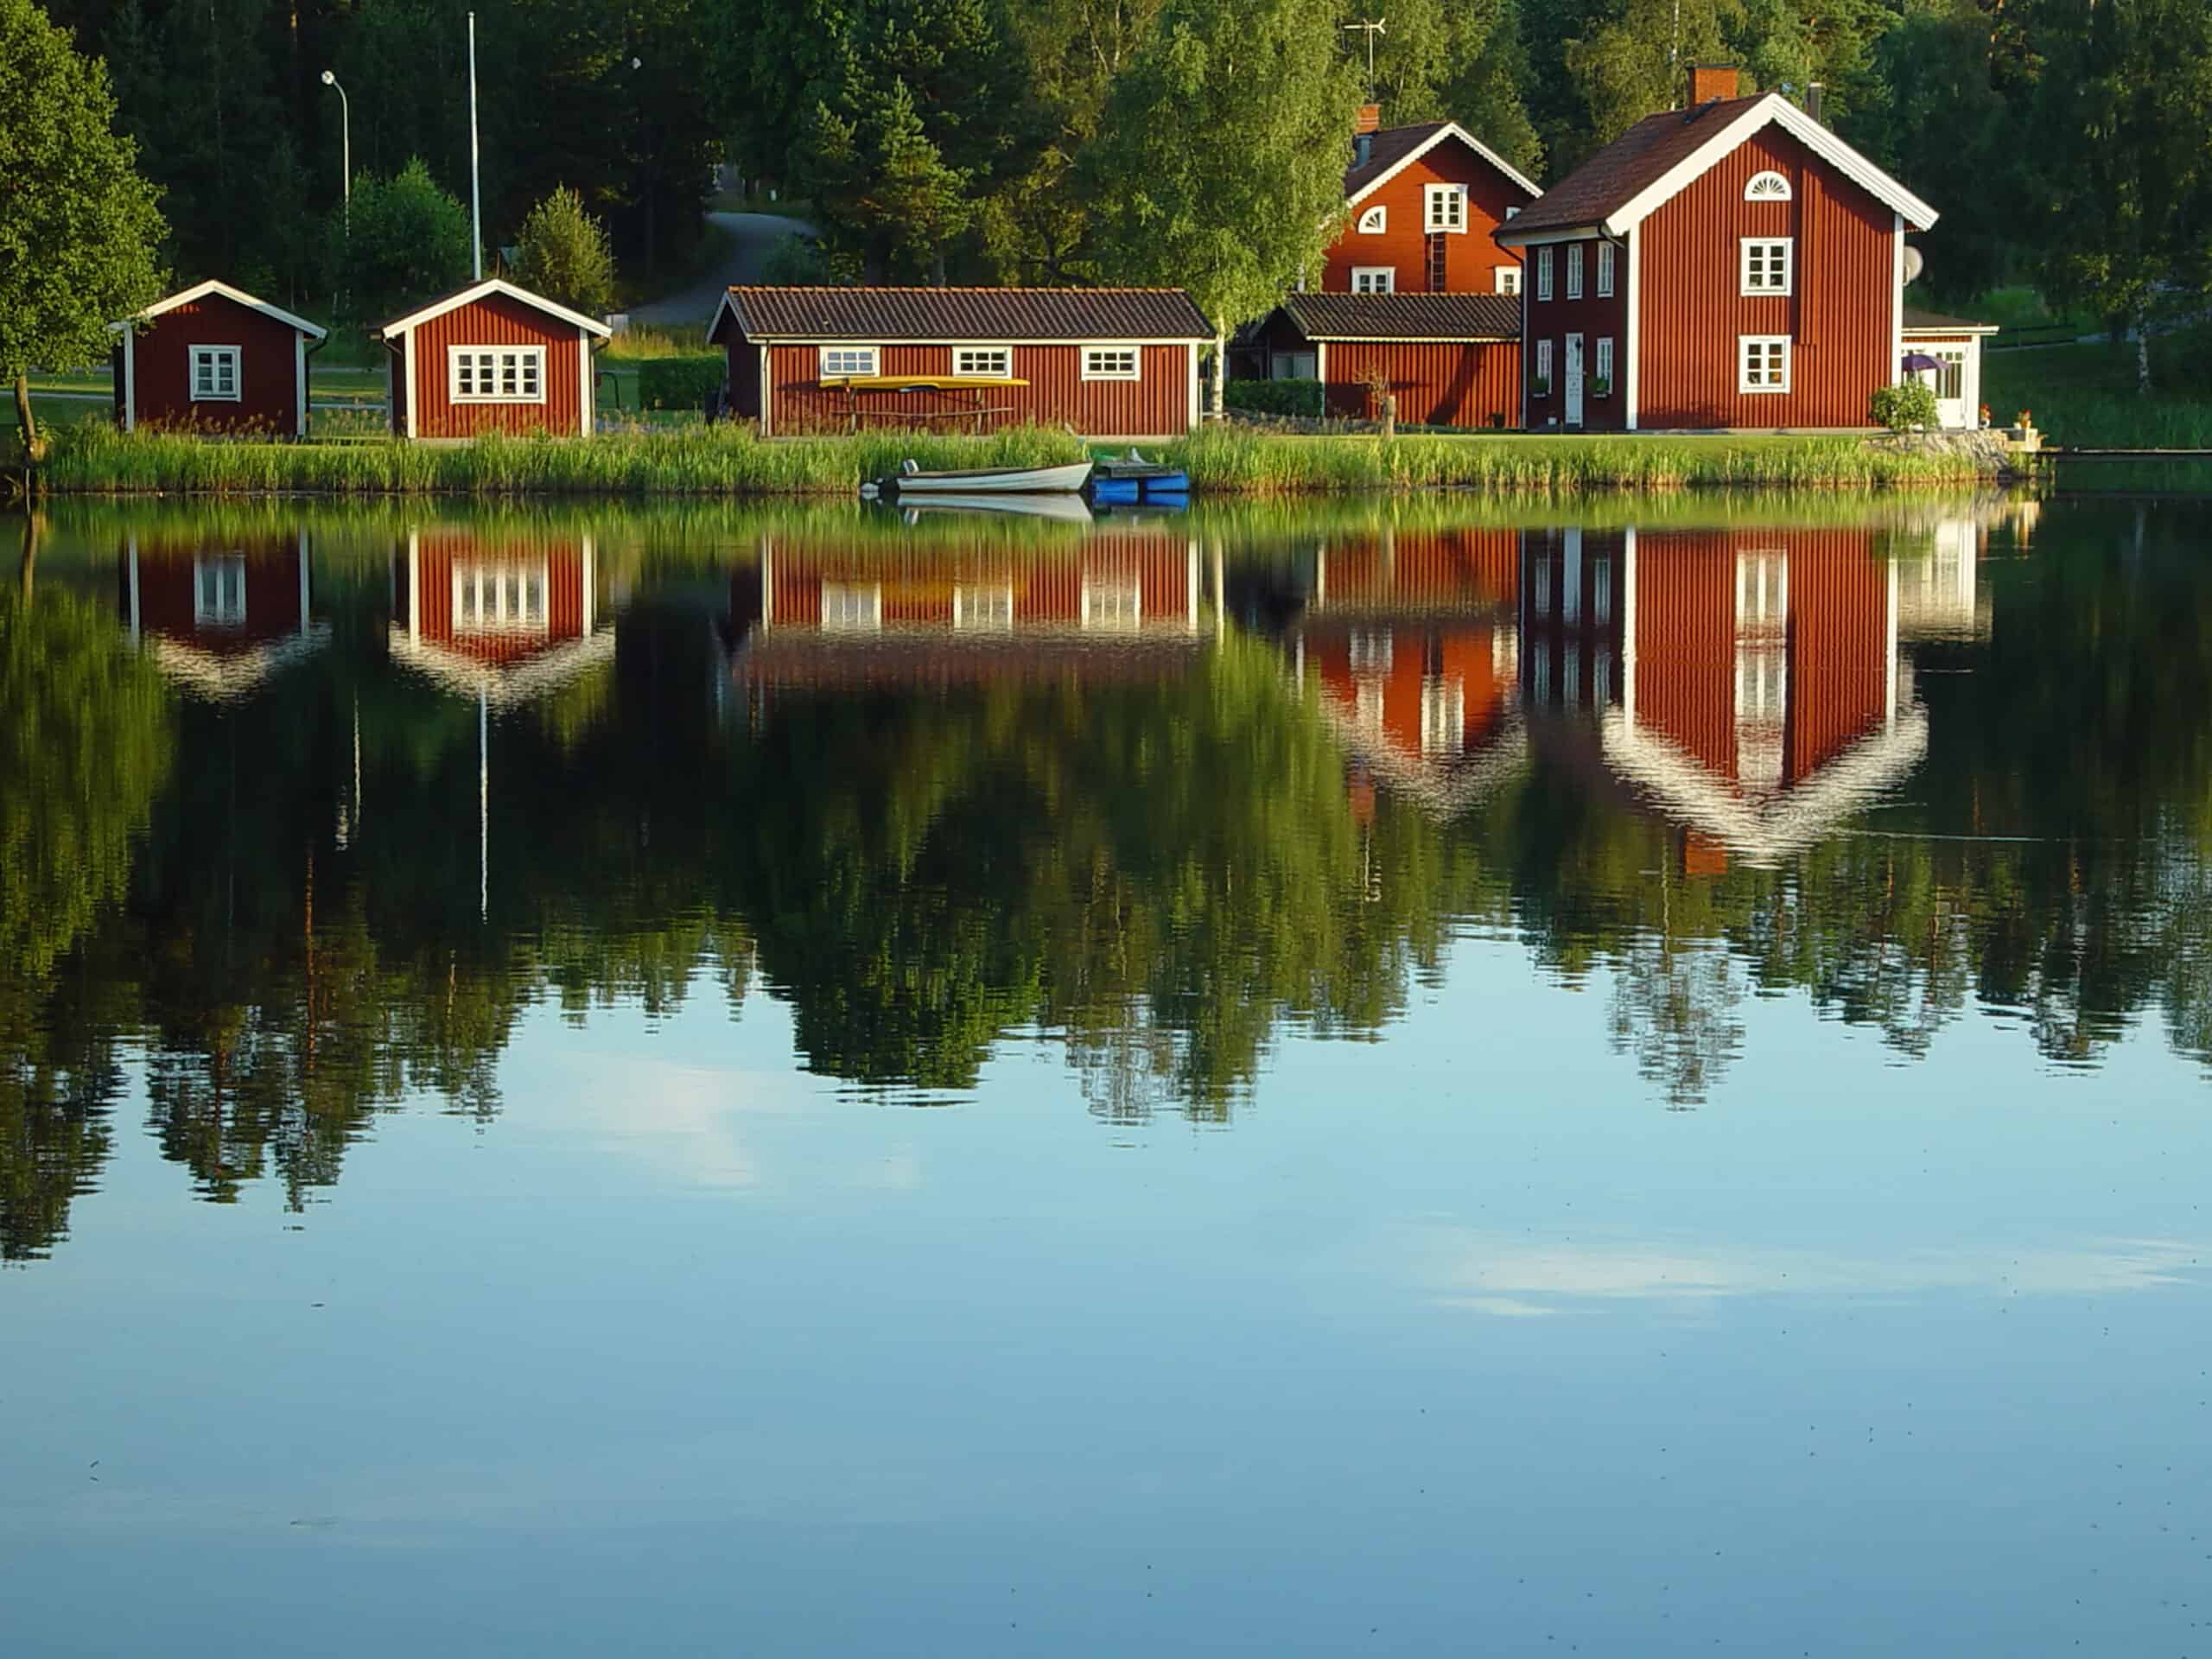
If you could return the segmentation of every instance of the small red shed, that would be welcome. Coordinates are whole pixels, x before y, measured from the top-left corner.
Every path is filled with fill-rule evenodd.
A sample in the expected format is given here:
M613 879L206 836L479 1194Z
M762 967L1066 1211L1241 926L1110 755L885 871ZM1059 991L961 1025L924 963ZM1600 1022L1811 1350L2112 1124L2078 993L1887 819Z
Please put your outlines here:
M963 408L976 408L975 423L1066 424L1084 436L1164 437L1192 431L1199 423L1198 355L1214 331L1181 289L1077 289L731 287L709 324L709 339L728 354L728 408L772 435L851 429L855 422L872 427L930 410L956 422ZM940 392L872 391L856 397L844 389L851 379L940 380Z
M594 351L612 332L604 323L494 277L475 283L385 323L376 333L385 346L392 430L398 435L431 439L469 439L490 432L590 436L594 429Z
M229 432L249 430L291 438L304 436L308 423L307 357L327 335L324 328L219 281L209 280L168 297L109 327L118 338L111 356L117 423L125 431L149 427L181 426Z
M1934 225L1937 212L1781 94L1734 97L1735 71L1698 68L1690 107L1648 117L1594 156L1495 234L1526 257L1524 354L1529 425L1596 429L1834 429L1867 427L1871 392L1903 378L1905 234Z
M1271 378L1318 379L1323 384L1325 414L1337 418L1374 419L1373 389L1383 385L1396 399L1398 420L1408 423L1479 428L1518 427L1521 401L1520 304L1515 298L1487 294L1413 293L1306 293L1290 295L1258 331L1262 360Z

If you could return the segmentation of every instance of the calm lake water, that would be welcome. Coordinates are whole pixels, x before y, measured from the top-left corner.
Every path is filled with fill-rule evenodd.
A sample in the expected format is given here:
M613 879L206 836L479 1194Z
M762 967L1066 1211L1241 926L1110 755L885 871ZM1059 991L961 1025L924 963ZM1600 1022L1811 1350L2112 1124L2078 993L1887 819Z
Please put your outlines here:
M1627 502L1568 512L1459 499L1061 522L830 509L687 512L80 508L0 524L0 1643L10 1654L2183 1654L2212 1652L2212 498Z

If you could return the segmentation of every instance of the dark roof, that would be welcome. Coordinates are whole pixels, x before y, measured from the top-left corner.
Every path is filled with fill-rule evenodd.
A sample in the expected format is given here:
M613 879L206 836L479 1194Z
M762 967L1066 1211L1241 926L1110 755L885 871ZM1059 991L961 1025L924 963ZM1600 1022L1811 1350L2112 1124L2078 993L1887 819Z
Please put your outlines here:
M1517 340L1521 333L1521 303L1516 296L1462 293L1404 293L1385 294L1305 293L1288 296L1281 309L1308 340Z
M1527 207L1500 234L1571 229L1599 224L1688 157L1714 132L1760 100L1757 96L1711 101L1688 110L1670 111L1646 118L1591 157Z
M1344 175L1344 187L1345 197L1351 197L1443 130L1450 124L1441 121L1380 130L1370 135L1370 159L1366 164L1349 167Z
M726 299L747 337L819 340L947 341L966 340L987 342L1045 340L1211 340L1214 331L1184 289L1163 289L731 287Z
M1906 306L1902 311L1902 327L1905 332L1974 331L1996 331L1999 325L1967 320Z

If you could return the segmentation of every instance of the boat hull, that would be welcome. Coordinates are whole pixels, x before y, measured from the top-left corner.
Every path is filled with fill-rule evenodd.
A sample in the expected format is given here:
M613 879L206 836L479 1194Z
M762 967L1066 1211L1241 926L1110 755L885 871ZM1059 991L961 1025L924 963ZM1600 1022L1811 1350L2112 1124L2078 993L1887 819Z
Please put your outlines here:
M880 493L909 498L942 495L1062 494L1079 493L1090 476L1091 465L1087 461L1062 466L1029 468L992 468L906 474L880 480Z

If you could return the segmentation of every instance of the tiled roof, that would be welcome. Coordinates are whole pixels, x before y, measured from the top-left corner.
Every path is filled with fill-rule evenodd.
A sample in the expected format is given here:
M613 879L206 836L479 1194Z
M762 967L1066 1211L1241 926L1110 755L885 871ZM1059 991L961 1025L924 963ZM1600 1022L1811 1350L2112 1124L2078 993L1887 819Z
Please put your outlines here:
M1380 130L1370 134L1370 160L1363 165L1354 165L1346 169L1344 188L1348 199L1428 142L1450 124L1443 121Z
M1388 294L1305 293L1288 296L1281 308L1306 339L1347 340L1518 340L1521 331L1521 305L1516 297L1465 293L1407 293Z
M1966 320L1907 306L1902 309L1902 327L1905 332L1949 332L1997 331L1998 325Z
M1179 289L1059 289L901 287L731 287L725 301L748 339L950 341L966 340L987 342L1048 340L1211 340L1215 332L1185 291Z
M1598 224L1622 207L1689 156L1717 131L1759 101L1758 96L1712 101L1688 110L1670 111L1646 118L1591 157L1522 211L1507 229L1508 233L1571 229Z

